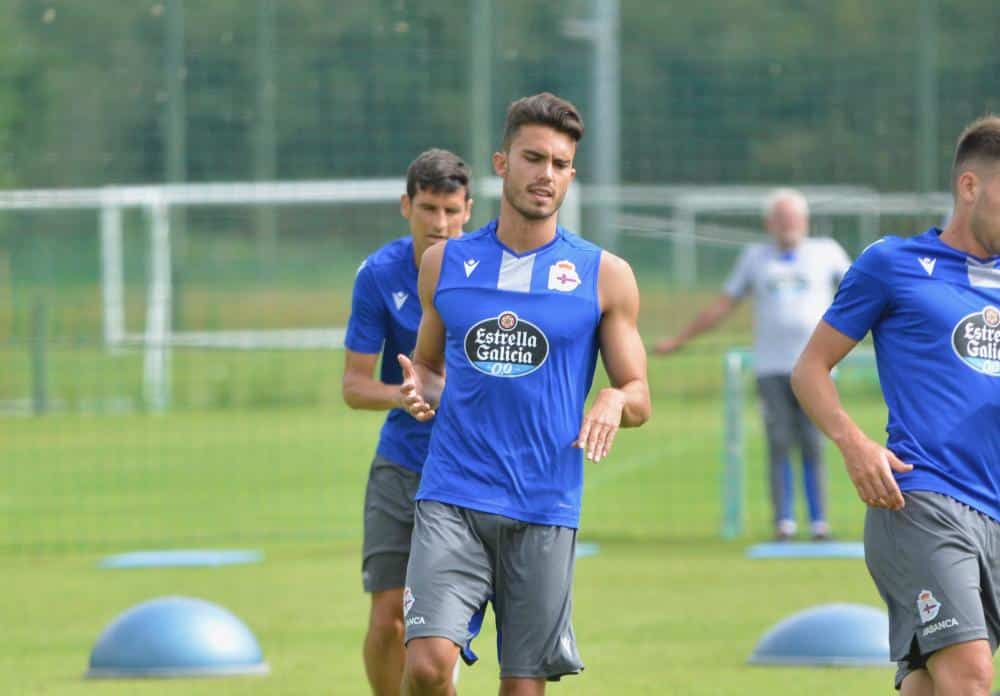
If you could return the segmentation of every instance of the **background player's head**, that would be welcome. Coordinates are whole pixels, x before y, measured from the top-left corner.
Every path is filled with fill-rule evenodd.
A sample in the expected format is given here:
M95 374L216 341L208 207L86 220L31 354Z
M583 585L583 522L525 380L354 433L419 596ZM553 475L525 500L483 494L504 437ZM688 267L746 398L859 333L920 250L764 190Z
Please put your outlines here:
M766 199L763 211L766 228L781 248L790 249L798 245L808 232L809 222L809 207L805 196L799 191L789 188L779 188L772 192Z
M577 144L585 132L582 119L574 104L547 92L517 100L509 106L505 122L502 149L493 156L494 170L503 180L503 200L525 218L536 220L549 218L557 212L575 175L573 163Z
M967 225L974 238L989 255L1000 255L1000 116L988 115L975 121L965 128L959 137L956 148L952 173L952 185L955 207L953 218L956 224Z
M401 213L408 221L414 244L415 256L418 262L424 251L435 243L460 235L463 227L470 218L473 202L470 195L470 170L467 164L456 155L444 149L430 149L420 154L408 167L406 181L406 192L401 198Z

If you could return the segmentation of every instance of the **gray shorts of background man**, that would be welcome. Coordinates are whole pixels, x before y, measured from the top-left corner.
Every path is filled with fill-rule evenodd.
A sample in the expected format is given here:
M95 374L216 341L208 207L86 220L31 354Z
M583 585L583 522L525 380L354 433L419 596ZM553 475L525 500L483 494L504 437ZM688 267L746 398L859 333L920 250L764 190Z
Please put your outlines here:
M442 240L459 236L471 213L468 166L451 152L433 149L420 154L408 168L406 190L401 199L401 213L408 221L410 234L386 244L366 259L357 272L345 344L343 398L351 408L389 411L382 429L368 481L364 503L363 584L372 599L369 625L364 646L364 658L369 681L376 696L395 696L399 693L404 661L402 596L414 517L414 500L430 436L430 424L418 422L400 408L399 387L403 377L395 359L383 360L379 377L374 376L379 354L409 353L414 348L421 312L417 289L418 264L424 251Z
M833 291L851 263L844 251L833 239L808 239L809 211L805 196L793 189L777 189L768 199L765 206L766 227L772 238L769 242L749 245L741 255L719 297L678 334L655 345L655 353L674 352L695 337L711 329L734 310L741 299L750 295L754 301L754 363L761 409L767 436L769 459L769 478L775 537L781 541L794 536L797 528L794 511L794 491L790 453L796 446L801 452L804 484L813 539L827 539L831 532L826 515L826 486L821 435L802 410L790 387L790 376L794 363L833 295Z

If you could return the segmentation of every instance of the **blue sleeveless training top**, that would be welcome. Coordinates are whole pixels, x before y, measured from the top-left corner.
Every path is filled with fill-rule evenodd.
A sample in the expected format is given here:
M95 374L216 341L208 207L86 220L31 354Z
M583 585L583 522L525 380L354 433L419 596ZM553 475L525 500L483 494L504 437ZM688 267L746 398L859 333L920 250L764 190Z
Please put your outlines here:
M435 500L533 523L573 527L578 526L582 486L583 452L572 446L581 425L584 406L592 382L598 349L598 327L601 317L597 289L601 249L558 227L553 241L527 254L516 254L498 241L495 221L474 233L447 242L434 302L446 328L446 385L438 411L417 499Z

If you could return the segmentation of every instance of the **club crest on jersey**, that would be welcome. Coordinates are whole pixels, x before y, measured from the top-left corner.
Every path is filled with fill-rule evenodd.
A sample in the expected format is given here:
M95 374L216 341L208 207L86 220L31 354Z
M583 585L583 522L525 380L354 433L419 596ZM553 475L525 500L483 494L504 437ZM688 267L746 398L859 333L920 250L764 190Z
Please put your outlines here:
M933 594L930 590L923 590L918 594L917 601L917 606L919 615L922 623L926 623L937 617L941 607L940 603L936 600Z
M466 334L464 344L467 358L472 366L482 373L497 377L520 377L534 372L546 361L549 350L549 342L544 333L535 325L520 318L512 311L503 311L498 316L483 320L473 325Z
M992 376L1000 376L1000 310L993 306L987 306L980 311L967 315L960 320L952 332L952 347L957 356L970 367L979 372Z
M572 292L581 284L581 280L573 263L567 260L561 260L550 266L548 280L548 289L566 292Z
M407 616L415 601L415 599L412 593L411 588L407 586L404 590L403 603L403 609L404 617Z

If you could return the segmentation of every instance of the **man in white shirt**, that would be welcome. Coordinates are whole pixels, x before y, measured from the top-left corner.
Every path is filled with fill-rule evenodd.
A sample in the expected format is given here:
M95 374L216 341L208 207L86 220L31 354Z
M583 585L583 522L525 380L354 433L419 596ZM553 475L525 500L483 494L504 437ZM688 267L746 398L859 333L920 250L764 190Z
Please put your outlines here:
M808 239L809 211L805 196L793 189L776 189L768 199L765 208L766 227L772 238L770 242L753 244L744 249L720 295L676 335L658 342L653 351L663 355L677 350L693 338L708 331L733 312L740 300L751 295L754 301L754 353L758 392L768 438L771 500L774 512L775 537L780 540L792 538L796 532L790 450L796 445L802 452L804 482L813 539L829 539L830 529L826 516L826 487L821 435L800 407L789 385L792 368L822 315L832 300L834 291L850 265L849 257L834 239Z

